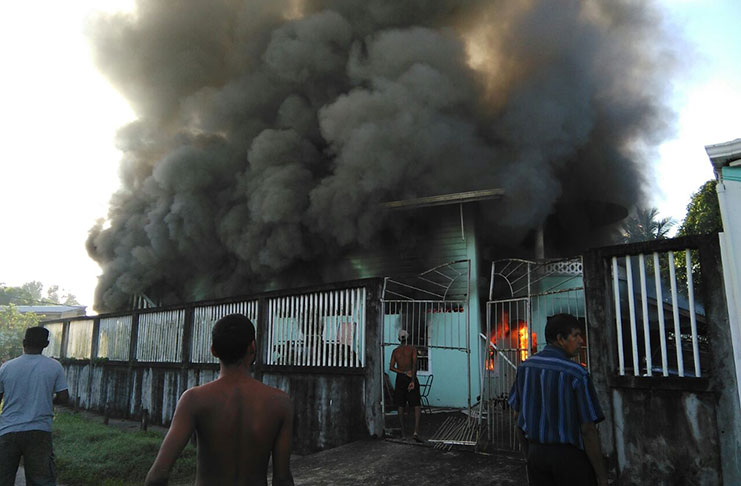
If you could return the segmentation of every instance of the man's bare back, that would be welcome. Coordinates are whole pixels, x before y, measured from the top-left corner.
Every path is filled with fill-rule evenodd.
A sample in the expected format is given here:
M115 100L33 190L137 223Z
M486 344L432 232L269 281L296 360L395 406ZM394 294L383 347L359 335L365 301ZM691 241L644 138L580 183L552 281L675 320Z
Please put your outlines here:
M161 462L169 463L169 458L178 456L192 434L196 432L198 453L196 485L267 485L267 468L272 453L273 459L274 484L291 484L289 467L293 412L290 399L285 393L265 385L250 377L238 376L234 373L228 373L213 382L187 390L178 403L172 424L152 470L156 469Z
M272 454L273 470L273 486L293 485L290 469L290 457L292 437L293 407L288 394L263 384L251 377L250 369L255 357L254 328L245 315L233 314L220 319L214 326L212 352L220 359L220 372L218 380L186 390L178 402L171 425L153 465L146 478L146 486L166 485L172 466L194 433L197 439L197 469L196 486L266 485L268 464Z
M237 380L226 377L189 391L190 410L193 415L198 447L198 468L197 485L218 484L266 484L267 468L271 453L275 452L273 461L279 461L281 439L290 447L291 435L280 437L282 431L290 431L290 427L284 427L284 422L292 420L291 402L286 394L252 379L246 380Z

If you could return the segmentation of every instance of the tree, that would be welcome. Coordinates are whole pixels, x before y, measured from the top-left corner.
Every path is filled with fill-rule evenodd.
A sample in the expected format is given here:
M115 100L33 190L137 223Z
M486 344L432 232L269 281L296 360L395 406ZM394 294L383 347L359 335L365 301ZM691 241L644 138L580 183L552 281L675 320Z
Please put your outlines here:
M19 287L10 287L0 283L0 305L6 305L10 304L21 305L49 304L80 305L75 297L72 293L65 292L60 295L60 287L57 285L53 285L48 288L45 297L43 293L43 284L37 280L25 283Z
M676 223L673 218L658 218L658 208L637 208L635 214L627 219L623 224L623 237L625 243L629 243L647 241L667 238L669 232Z
M712 179L700 186L699 190L692 195L690 202L687 207L687 213L678 230L678 236L685 236L699 234L717 233L723 231L723 228L716 188L716 181Z
M21 314L13 303L0 308L0 363L21 355L23 350L22 345L23 336L26 328L38 325L39 321L39 316L31 313Z

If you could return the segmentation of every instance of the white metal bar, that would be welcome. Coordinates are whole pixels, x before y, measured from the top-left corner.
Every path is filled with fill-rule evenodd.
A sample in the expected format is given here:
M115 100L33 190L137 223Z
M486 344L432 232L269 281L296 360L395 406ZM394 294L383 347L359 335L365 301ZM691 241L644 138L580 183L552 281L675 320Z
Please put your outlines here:
M322 366L327 366L328 340L326 334L327 327L326 326L327 304L329 293L327 292L322 292L320 295L321 308L320 312L320 316L322 343L322 351L321 355L322 357L321 362Z
M330 350L330 366L337 366L337 357L338 343L337 328L338 304L337 291L333 291L331 294L331 302L330 306L331 312L331 322L330 329L332 346Z
M625 376L624 355L623 346L622 325L619 284L619 278L617 257L612 257L613 279L613 286L615 307L616 325L618 352L618 363L619 367L618 370L620 376Z
M311 351L310 342L311 339L308 318L309 297L304 293L301 297L301 308L300 313L303 331L303 354L302 365L308 366L310 362L309 360Z
M313 367L317 365L317 352L318 348L317 329L317 324L316 314L318 309L317 299L318 295L316 292L309 295L309 308L307 314L311 331L310 332L311 345L310 346L310 363Z
M631 340L632 358L634 373L635 377L640 375L638 355L636 321L634 295L632 275L632 263L630 255L625 255L627 290L629 309Z
M646 277L645 264L645 258L642 252L639 256L639 264L640 276L641 292L642 312L644 336L644 348L646 363L646 372L647 376L652 376L652 358L648 310L648 303Z
M281 307L279 299L270 299L269 327L271 330L270 348L271 362L273 365L277 365L281 364L280 358L279 339L278 317Z
M353 328L355 335L355 367L362 367L361 358L364 353L363 353L361 329L362 308L361 291L360 287L354 290L355 298L355 316Z
M674 254L670 250L669 255L670 282L672 298L672 305L674 326L675 338L675 343L677 362L678 375L683 378L684 374L684 368L681 343L681 333L678 303L678 295L676 283L676 275Z
M296 325L299 321L297 315L298 313L297 308L298 302L296 296L281 297L283 310L280 322L281 336L280 344L282 352L280 353L282 365L299 365L300 363L296 362L296 356L297 350L295 346L297 339L291 339L298 330Z
M693 352L693 357L695 373L695 377L701 377L701 373L699 349L696 316L695 307L694 290L691 253L689 249L685 249L687 284L689 304L689 309L691 328Z
M662 373L664 377L668 376L668 356L666 339L665 320L663 302L663 295L660 272L659 260L659 256L657 252L653 252L654 270L654 275L656 290L657 311L659 326L659 336L661 353L662 367Z

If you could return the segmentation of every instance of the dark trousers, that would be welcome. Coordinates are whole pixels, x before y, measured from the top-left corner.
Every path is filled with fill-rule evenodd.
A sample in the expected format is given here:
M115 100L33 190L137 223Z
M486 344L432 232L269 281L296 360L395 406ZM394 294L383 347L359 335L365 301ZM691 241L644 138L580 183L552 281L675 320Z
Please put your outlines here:
M596 477L593 469L585 452L571 445L559 444L541 444L528 442L527 467L530 486L596 486Z
M24 459L24 467L27 486L56 486L56 472L52 444L52 436L50 432L33 430L35 431L13 432L0 436L0 486L14 486L21 455Z

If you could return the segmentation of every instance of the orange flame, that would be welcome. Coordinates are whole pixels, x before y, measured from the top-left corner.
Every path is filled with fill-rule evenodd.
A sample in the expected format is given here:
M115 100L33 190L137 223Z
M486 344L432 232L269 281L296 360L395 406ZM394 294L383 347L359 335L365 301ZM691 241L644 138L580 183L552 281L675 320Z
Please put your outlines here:
M530 353L530 348L528 345L528 329L525 325L519 328L519 339L520 355L521 361L525 361L529 357ZM537 349L537 334L532 332L533 341L532 348L533 350Z

